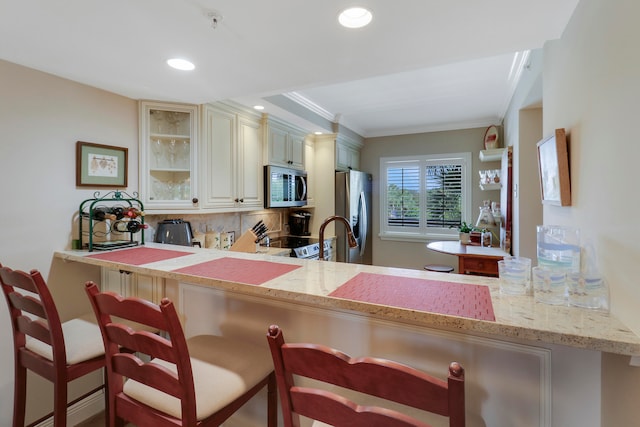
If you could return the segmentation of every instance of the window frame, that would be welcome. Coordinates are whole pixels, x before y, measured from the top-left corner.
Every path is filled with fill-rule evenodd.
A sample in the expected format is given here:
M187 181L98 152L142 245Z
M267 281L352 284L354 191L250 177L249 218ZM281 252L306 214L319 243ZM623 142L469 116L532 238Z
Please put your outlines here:
M458 240L458 228L446 228L426 227L426 184L425 173L426 167L436 164L444 165L449 164L461 164L461 221L471 222L472 210L472 152L460 152L458 153L447 153L412 156L386 157L380 157L380 175L381 179L380 194L380 228L379 237L383 240L408 241ZM396 226L389 226L387 217L388 195L387 191L388 185L388 177L387 172L389 167L404 165L408 166L419 165L420 205L420 217L418 227Z

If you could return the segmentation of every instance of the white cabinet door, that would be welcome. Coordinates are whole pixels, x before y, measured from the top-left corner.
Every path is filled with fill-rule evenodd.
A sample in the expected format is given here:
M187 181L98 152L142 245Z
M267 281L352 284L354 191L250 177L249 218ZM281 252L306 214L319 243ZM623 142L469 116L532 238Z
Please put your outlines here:
M157 277L133 273L127 271L102 268L101 277L101 291L108 291L117 293L125 297L138 297L152 302L158 304L165 295L164 279Z
M336 169L341 170L358 170L359 166L359 151L349 146L338 141L336 148Z
M268 156L266 160L267 164L287 167L300 170L303 170L305 166L305 138L306 134L303 130L295 128L283 122L277 121L272 118L265 118L264 122L267 151Z
M294 132L289 133L289 155L290 167L296 169L303 170L305 166L305 134Z
M198 174L196 162L197 152L198 106L189 105L141 101L140 106L139 174L140 182L140 195L146 210L187 209L198 209Z
M235 150L236 130L236 114L207 105L203 108L203 140L201 145L203 170L204 170L204 196L203 207L208 208L232 210L235 206L236 190L235 186L236 164Z
M202 149L205 174L204 181L205 200L202 207L218 212L261 209L263 205L263 188L262 167L263 149L261 124L259 119L242 115L232 109L211 105L205 105L203 112L203 119L204 123Z
M271 123L268 126L268 147L269 159L268 163L273 165L290 166L289 161L289 144L288 142L289 138L287 129Z
M243 116L238 116L238 152L237 203L238 207L249 209L262 209L264 205L263 200L264 193L263 186L263 169L262 160L263 156L262 151L263 147L261 135L262 131L260 122Z

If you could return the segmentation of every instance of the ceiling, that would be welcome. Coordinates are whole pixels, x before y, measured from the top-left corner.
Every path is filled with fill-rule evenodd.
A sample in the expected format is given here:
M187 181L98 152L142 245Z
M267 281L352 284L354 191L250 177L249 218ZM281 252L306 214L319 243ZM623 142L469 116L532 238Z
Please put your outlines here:
M300 118L264 99L282 94L330 121L337 122L366 137L484 126L501 122L528 50L541 48L546 41L559 38L579 0L359 0L357 4L371 9L374 15L373 23L363 29L351 30L338 26L337 14L344 8L356 4L352 0L303 1L299 0L119 0L101 1L79 0L0 0L0 58L135 99L147 99L198 104L229 99L250 107L259 102L267 107L265 111L305 127L310 131L321 130L315 122ZM195 63L196 69L190 72L171 70L164 61L172 57L184 57ZM220 17L213 26L212 14Z

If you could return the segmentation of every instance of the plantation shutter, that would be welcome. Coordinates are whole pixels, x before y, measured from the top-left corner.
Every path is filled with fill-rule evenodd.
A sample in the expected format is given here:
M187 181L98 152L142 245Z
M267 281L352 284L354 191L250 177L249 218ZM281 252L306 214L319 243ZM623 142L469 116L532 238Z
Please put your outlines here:
M381 239L416 241L422 241L426 238L435 240L452 238L457 235L456 227L460 225L462 220L469 221L471 200L470 181L471 153L454 153L452 154L438 154L410 157L381 158L380 232Z
M404 165L387 167L387 223L389 226L402 227L418 227L420 224L420 168L418 164L408 164Z
M426 203L426 213L427 227L446 228L459 225L461 221L462 217L463 175L463 169L462 164L455 162L447 163L427 162L425 173Z

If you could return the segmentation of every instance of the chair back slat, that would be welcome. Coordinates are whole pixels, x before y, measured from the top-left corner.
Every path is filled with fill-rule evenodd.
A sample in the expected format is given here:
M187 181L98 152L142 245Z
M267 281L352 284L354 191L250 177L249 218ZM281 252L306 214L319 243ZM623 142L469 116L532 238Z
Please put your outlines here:
M8 268L4 267L0 271L0 279L7 285L27 291L36 294L40 294L41 289L37 286L36 281L38 278L42 280L41 274L33 269L29 274L22 271L14 271Z
M145 363L133 354L125 353L120 353L113 356L112 365L114 371L127 378L140 382L178 398L183 398L183 390L177 374L162 366L149 362Z
M47 319L47 314L45 309L41 301L29 295L23 295L15 291L8 294L8 297L12 306L16 309L23 311L25 311L43 319Z
M275 324L269 328L267 336L273 358L283 410L285 427L299 426L298 414L333 425L363 426L370 425L399 426L423 426L427 424L406 414L401 414L382 406L373 405L361 406L344 396L318 388L297 387L293 378L304 377L374 396L449 418L449 427L465 427L465 413L464 370L456 361L450 365L448 380L444 381L405 365L389 360L369 357L353 358L339 351L326 346L309 343L286 344L281 330Z
M301 387L293 387L290 392L293 410L298 413L330 425L344 425L346 419L350 427L369 427L374 426L397 427L430 427L430 425L417 420L409 416L393 410L370 405L366 406L359 405L337 394L328 391Z
M52 337L51 332L47 323L43 321L38 319L34 320L26 316L20 316L16 318L17 330L22 333L26 335L30 336L43 342L49 345L53 345Z
M176 364L175 354L170 341L154 333L147 331L136 331L125 325L114 323L105 325L105 331L109 340L128 350L148 355L152 355L157 358Z
M345 354L325 346L310 344L284 344L282 348L282 355L285 364L293 374L300 375L329 383L400 403L446 416L448 415L447 383L408 366L388 360L365 357L359 358L351 358Z
M117 317L149 326L158 330L166 331L169 326L167 320L157 305L143 299L137 298L124 298L116 293L108 292L97 293L95 298L101 312L107 315Z

